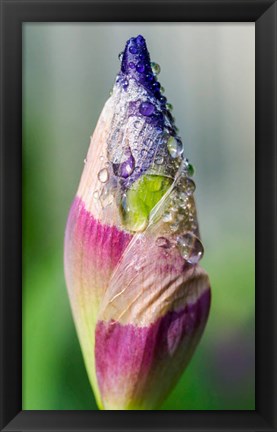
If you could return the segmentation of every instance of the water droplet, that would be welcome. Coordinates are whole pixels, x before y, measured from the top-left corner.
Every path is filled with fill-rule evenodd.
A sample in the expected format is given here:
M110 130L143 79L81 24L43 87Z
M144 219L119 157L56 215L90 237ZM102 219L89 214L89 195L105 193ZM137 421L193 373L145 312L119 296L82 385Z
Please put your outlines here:
M141 62L138 62L136 66L136 70L140 73L143 73L145 71L145 67L144 63L140 61Z
M163 93L165 92L165 90L163 86L160 87L160 92Z
M158 75L160 73L161 69L159 65L160 64L154 63L156 62L152 62L150 63L152 70L152 71L154 75Z
M104 187L101 194L100 198L103 209L104 208L112 204L114 198L112 194L108 188L106 187Z
M188 204L188 200L187 195L185 198L181 199L180 198L179 204L180 208L185 209L186 209Z
M99 195L100 195L98 190L95 190L93 194L94 199L99 199Z
M154 113L155 108L153 104L149 102L142 102L139 108L140 113L145 116L149 116Z
M186 178L184 186L185 188L185 193L189 196L193 194L195 190L196 187L194 181L192 179L188 178Z
M88 163L87 162L87 158L84 159L84 164Z
M178 221L183 221L185 217L186 216L182 213L178 213L177 217Z
M170 229L172 232L176 232L179 228L179 223L177 222L175 223L170 225Z
M170 103L166 103L166 108L170 111L174 110L173 109L173 105Z
M133 172L135 167L135 162L134 158L132 154L129 155L128 159L121 163L114 163L113 166L113 170L115 175L121 177L126 178L130 176Z
M124 211L125 212L129 212L130 210L130 209L127 203L127 194L125 193L122 195L121 204Z
M167 238L163 237L158 237L156 240L155 244L159 247L165 248L166 249L170 248L171 245L169 240Z
M139 128L141 124L140 121L135 121L134 124L134 128L137 129Z
M148 155L148 151L146 149L142 149L140 153L140 155L143 159L144 158Z
M190 177L191 177L193 176L195 171L193 166L190 162L187 167L187 172Z
M159 90L161 86L159 82L157 81L155 81L152 86L153 86L154 91L155 90Z
M176 190L176 197L179 201L180 202L186 199L187 199L187 195L186 193L182 191L178 191L178 193Z
M125 78L122 82L123 89L126 90L128 88L129 82L127 78Z
M196 264L197 264L202 257L204 253L204 249L202 244L198 237L197 237L192 233L189 232L177 238L177 245L180 252L183 258L191 264L195 265Z
M109 175L108 170L105 168L104 168L100 170L98 174L98 178L100 182L105 183L108 181Z
M165 212L162 217L162 220L167 223L168 223L173 221L173 217L171 213L169 212Z
M145 40L142 35L138 35L136 39L137 44L142 46L145 45Z
M132 54L136 54L138 52L138 48L137 50L136 46L133 45L129 47L129 52Z
M172 211L170 212L177 213L179 209L178 210L178 206L173 206L169 209Z
M162 165L164 161L164 159L161 155L161 157L158 157L155 161L157 165Z
M170 154L172 158L177 158L181 156L183 152L183 146L181 140L177 139L172 136L171 136L168 141L167 143L167 147Z
M123 58L123 54L125 53L121 52L118 54L118 58L120 62L121 62Z

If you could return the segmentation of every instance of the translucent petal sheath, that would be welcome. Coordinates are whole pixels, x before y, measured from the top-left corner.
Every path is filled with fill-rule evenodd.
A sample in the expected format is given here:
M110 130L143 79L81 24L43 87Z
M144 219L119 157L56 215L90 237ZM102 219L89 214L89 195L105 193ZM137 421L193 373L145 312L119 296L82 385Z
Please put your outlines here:
M208 277L198 263L203 254L193 193L195 188L192 165L184 157L184 148L170 111L172 107L167 102L156 76L159 66L151 63L143 36L129 39L121 58L121 67L112 92L103 109L92 137L79 186L68 217L65 240L65 276L75 323L87 370L99 407L106 409L156 409L176 383L192 355L204 329L210 307L210 289Z

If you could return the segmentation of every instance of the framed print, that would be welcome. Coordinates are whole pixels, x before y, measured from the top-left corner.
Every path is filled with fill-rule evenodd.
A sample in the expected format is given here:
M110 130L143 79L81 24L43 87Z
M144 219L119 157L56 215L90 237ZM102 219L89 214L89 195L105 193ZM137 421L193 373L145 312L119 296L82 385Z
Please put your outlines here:
M1 430L222 430L276 431L276 363L275 227L276 63L276 1L218 2L110 2L26 1L1 1L2 54L1 69L2 122L1 291Z

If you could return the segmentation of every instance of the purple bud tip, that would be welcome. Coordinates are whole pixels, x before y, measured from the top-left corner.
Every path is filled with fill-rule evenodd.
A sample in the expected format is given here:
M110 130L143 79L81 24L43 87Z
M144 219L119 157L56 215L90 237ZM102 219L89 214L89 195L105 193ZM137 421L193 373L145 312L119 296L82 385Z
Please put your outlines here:
M138 37L129 39L126 43L125 49L123 53L121 68L121 71L126 74L129 74L132 69L138 70L138 73L143 73L145 69L151 70L149 52L148 52L145 40L140 34Z
M158 75L160 72L160 67L156 62L151 62L145 39L140 35L129 39L126 43L124 51L120 53L118 57L121 63L121 67L116 79L116 85L120 90L117 94L122 100L121 104L126 104L126 114L128 118L133 117L137 118L138 122L134 121L131 125L139 124L138 139L132 140L124 161L120 163L113 161L113 169L114 173L117 177L121 177L121 183L125 188L129 188L135 181L153 165L154 157L158 151L163 153L163 159L168 158L168 162L169 170L174 170L171 158L167 148L167 142L170 137L175 137L177 143L177 129L175 125L175 121L171 113L172 105L167 102L167 98L163 95L164 89L160 84L158 80ZM179 152L178 159L182 158L183 153ZM151 124L151 128L145 127ZM142 157L142 152L146 152ZM137 129L136 125L133 129Z
M134 78L138 82L142 85L149 91L158 99L161 97L160 90L160 85L155 79L152 69L150 60L150 56L147 48L145 39L140 34L139 36L131 38L127 41L124 52L123 53L121 65L121 73L126 76Z

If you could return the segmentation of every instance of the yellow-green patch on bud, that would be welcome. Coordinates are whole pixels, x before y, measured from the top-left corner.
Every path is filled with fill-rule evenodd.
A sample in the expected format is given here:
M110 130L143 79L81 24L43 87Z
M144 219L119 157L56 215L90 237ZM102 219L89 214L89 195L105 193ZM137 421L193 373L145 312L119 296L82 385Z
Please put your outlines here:
M148 223L150 212L166 192L172 184L172 180L168 177L157 175L144 175L133 184L129 191L124 194L121 204L121 214L124 227L129 231L139 232L144 230Z

